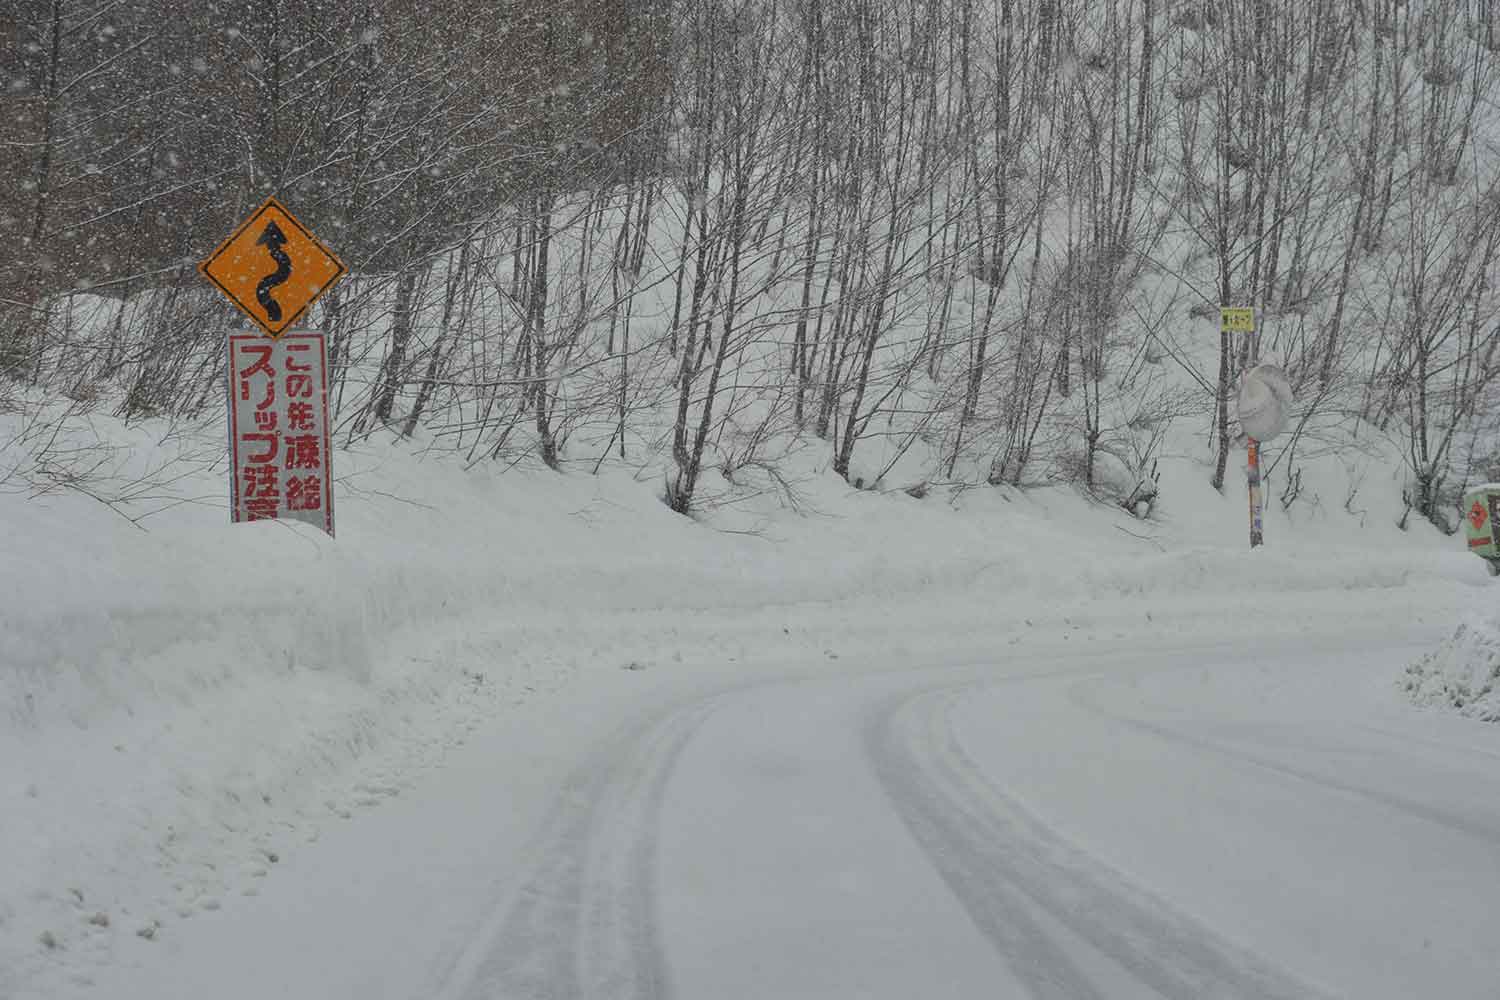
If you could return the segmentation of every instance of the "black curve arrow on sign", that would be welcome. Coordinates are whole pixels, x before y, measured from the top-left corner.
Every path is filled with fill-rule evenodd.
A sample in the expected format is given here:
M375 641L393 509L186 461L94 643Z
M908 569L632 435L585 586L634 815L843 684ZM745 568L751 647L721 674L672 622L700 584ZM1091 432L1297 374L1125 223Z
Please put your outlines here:
M265 246L268 252L278 265L276 271L262 279L256 287L256 298L272 323L280 322L282 315L282 308L270 295L272 289L288 280L292 271L291 261L282 248L288 239L274 220L270 221L256 242L256 246Z

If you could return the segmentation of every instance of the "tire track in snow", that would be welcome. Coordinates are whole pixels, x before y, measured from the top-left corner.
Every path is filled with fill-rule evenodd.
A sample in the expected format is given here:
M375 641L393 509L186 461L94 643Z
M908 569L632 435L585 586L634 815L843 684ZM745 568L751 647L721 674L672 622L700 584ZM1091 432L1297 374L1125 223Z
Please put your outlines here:
M1450 759L1454 756L1468 757L1479 756L1500 761L1500 752L1464 743L1459 743L1395 731L1384 727L1365 723L1357 723L1355 728L1375 734L1404 746L1415 744L1441 751L1446 758Z
M1085 963L1090 951L1102 956L1140 985L1173 1000L1252 998L1259 1000L1308 1000L1325 994L1210 931L1074 845L1034 817L1020 802L1002 792L964 751L951 730L950 713L953 702L973 684L897 699L872 721L865 736L870 758L896 809L978 927L987 935L1038 1000L1120 995L1119 982L1097 985L1099 961Z
M529 873L461 958L440 995L447 1000L634 1000L666 1000L674 993L660 938L655 902L657 825L665 788L678 756L722 695L675 708L607 742L574 773L540 836Z
M1479 840L1491 845L1500 845L1500 830L1476 821L1471 817L1402 796L1311 772L1216 741L1192 735L1170 727L1120 714L1105 708L1076 685L1069 689L1069 700L1081 708L1116 724L1149 734L1162 741L1213 754L1242 769L1270 773L1363 800Z

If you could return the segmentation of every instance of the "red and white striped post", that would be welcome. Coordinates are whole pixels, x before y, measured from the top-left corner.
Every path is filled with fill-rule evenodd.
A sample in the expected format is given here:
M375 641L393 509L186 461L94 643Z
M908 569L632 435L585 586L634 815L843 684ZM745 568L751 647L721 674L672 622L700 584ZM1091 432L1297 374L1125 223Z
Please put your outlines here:
M1259 442L1253 437L1248 439L1248 480L1250 519L1250 544L1252 549L1263 544L1263 530Z
M1254 548L1263 545L1263 524L1260 461L1260 442L1252 435L1248 440L1248 455L1247 470L1250 522L1250 546ZM1246 356L1254 356L1254 308L1236 307L1221 307L1221 331L1231 337L1238 332L1251 340Z

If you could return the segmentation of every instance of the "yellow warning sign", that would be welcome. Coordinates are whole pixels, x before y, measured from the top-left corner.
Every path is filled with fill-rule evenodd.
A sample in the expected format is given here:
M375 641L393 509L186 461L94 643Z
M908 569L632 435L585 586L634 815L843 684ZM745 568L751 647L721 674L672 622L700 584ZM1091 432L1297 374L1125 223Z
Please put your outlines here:
M199 266L199 270L270 337L277 338L303 316L309 307L347 272L342 262L274 198L269 198Z
M1221 311L1221 331L1228 333L1254 333L1254 308L1224 307Z

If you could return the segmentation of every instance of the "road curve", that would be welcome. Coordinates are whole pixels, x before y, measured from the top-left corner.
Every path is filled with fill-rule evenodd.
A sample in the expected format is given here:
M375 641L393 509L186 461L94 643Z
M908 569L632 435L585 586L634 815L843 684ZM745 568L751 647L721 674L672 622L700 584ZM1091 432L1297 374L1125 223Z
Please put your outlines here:
M1372 934L1300 950L1285 928L1297 914L1267 911L1260 895L1228 896L1216 885L1242 885L1256 870L1227 855L1201 892L1163 866L1159 848L1138 870L1131 840L1110 838L1108 804L1086 842L1033 803L1036 772L1015 750L1057 763L1082 742L1140 759L1119 773L1180 818L1178 837L1231 829L1249 839L1300 837L1297 815L1262 812L1240 827L1233 811L1205 821L1195 809L1223 804L1218 782L1242 781L1256 803L1293 802L1339 835L1302 844L1309 851L1356 846L1371 808L1400 811L1405 829L1432 831L1434 854L1463 836L1466 865L1488 865L1494 841L1484 814L1354 783L1332 754L1316 768L1297 766L1124 711L1096 693L1175 670L1242 670L1244 665L1193 649L1120 657L1075 654L1040 662L850 673L748 685L669 707L602 743L566 787L512 890L474 937L440 995L443 1000L585 1000L589 998L909 998L1022 997L1049 1000L1120 998L1302 1000L1343 995L1400 995L1397 979L1381 994L1379 975L1347 965L1349 955L1369 955L1418 983L1429 975L1414 965L1405 926L1372 924ZM1059 712L1056 724L973 751L975 704L1016 705L994 722L1009 731L1039 706ZM1397 832L1387 830L1352 871L1386 867ZM1263 899L1296 901L1303 887L1290 879ZM1442 754L1404 756L1402 766L1438 769ZM1453 996L1486 979L1472 970L1459 970ZM1380 894L1349 882L1352 905ZM1204 916L1206 912L1233 918L1227 932ZM1482 905L1480 890L1457 902Z

